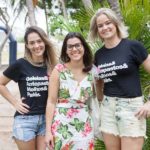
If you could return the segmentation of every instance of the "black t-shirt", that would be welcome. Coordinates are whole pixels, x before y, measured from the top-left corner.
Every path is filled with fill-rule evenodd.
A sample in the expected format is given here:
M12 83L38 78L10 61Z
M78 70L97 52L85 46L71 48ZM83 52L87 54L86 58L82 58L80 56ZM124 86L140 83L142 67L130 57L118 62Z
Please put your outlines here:
M25 100L23 102L30 106L30 112L24 115L30 115L43 114L45 113L46 105L48 94L48 79L47 68L46 66L40 67L33 66L33 65L26 60L22 58L20 59L19 59L12 65L7 68L3 73L5 76L13 80L18 83L20 94L20 96L25 98ZM15 116L18 115L22 115L18 112L16 112Z
M109 49L103 47L96 52L95 57L95 64L100 70L99 78L103 79L104 81L104 94L108 96L117 97L122 97L126 98L137 97L142 95L140 82L139 73L139 67L142 62L147 58L148 54L146 50L142 45L141 43L137 41L133 41L126 39L122 39L122 40L116 47Z

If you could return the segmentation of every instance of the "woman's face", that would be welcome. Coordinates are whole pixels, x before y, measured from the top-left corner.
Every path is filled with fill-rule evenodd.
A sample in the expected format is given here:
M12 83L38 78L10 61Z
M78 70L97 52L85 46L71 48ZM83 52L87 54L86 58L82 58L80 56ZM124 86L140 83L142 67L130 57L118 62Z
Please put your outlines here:
M81 39L79 39L75 37L73 38L68 39L67 44L67 51L66 52L71 61L78 61L83 59L84 52L84 48L81 41L79 40Z
M42 58L43 58L43 55L45 51L45 43L44 42L38 34L34 32L33 32L29 34L27 38L27 42L28 42L26 45L27 47L30 51L33 59Z
M97 22L97 27L100 38L102 38L105 42L105 40L109 40L115 37L116 36L118 36L117 31L117 29L113 22L104 14L101 14L101 15L97 17L96 24Z

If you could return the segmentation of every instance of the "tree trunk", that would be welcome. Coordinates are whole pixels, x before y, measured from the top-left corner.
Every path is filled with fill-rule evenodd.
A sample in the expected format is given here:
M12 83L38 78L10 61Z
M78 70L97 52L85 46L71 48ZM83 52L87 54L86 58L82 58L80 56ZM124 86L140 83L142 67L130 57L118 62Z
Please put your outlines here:
M82 0L83 4L86 10L87 9L94 7L92 5L92 1L90 0Z
M45 15L46 23L46 28L48 36L49 36L48 23L48 21L47 14L48 16L47 12L47 8L45 0L43 0L44 8Z
M65 5L65 0L60 0L61 6L63 13L64 18L67 19L68 19L67 11Z
M120 8L119 1L117 0L107 0L112 10L116 13L119 18L119 19L123 21L123 19Z
M5 38L4 39L0 45L0 68L2 65L2 52L5 45L8 39L10 34L11 34L11 30L12 30L8 25L6 26L8 30L6 31L8 31Z
M5 12L0 8L0 13L1 19L0 20L5 24L7 31L6 37L4 39L1 43L0 46L0 67L2 63L1 60L2 60L1 56L2 58L2 52L5 45L9 37L9 35L10 35L15 22L17 19L20 13L18 11L18 13L15 17L13 21L11 26L8 24L9 20L7 20L5 15L3 14L7 13L7 14L9 13Z
M35 26L37 23L36 22L34 10L33 2L30 0L26 0L26 4L28 11L29 22L31 26Z

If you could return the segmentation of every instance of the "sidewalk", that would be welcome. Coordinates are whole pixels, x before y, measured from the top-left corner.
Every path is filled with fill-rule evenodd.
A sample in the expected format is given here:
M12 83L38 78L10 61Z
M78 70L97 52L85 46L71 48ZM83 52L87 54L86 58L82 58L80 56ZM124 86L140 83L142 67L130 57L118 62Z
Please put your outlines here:
M13 116L15 111L13 107L0 95L0 150L18 150L16 146L16 145L11 137L12 133ZM19 97L18 88L16 83L12 81L9 83L8 84L8 89L10 89L14 96ZM7 65L0 67L0 75L3 71L7 66Z

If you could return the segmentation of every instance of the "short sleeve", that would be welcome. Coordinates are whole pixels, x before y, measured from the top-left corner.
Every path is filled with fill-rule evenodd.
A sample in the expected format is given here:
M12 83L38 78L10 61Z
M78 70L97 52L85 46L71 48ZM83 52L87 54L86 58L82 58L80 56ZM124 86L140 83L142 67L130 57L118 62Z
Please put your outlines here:
M18 61L16 61L16 62L8 67L3 73L4 75L10 79L15 81L15 83L16 81L17 83L20 78L20 66Z
M133 53L133 57L135 60L139 65L143 63L143 61L147 58L148 54L147 50L145 48L141 43L137 41L133 41L133 43L131 47L132 53Z

